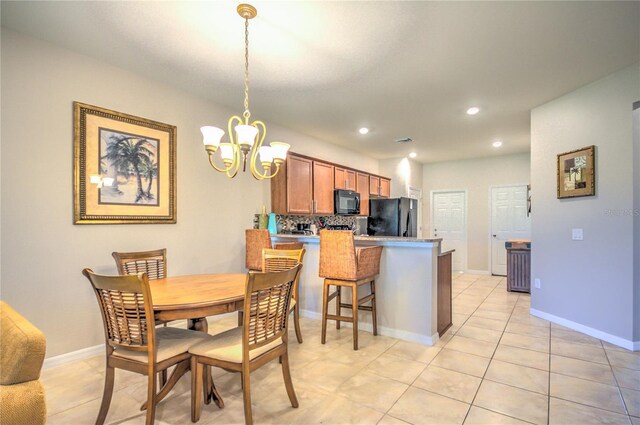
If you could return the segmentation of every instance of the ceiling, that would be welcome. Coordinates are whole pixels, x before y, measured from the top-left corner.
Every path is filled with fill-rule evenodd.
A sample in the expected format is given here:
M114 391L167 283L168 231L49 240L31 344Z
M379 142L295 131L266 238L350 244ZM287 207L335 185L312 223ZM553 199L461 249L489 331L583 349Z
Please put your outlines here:
M528 152L530 143L530 109L640 60L640 2L395 2L254 2L259 16L250 23L250 76L252 117L275 124L382 159L400 157L414 150L420 163ZM236 2L1 2L2 26L93 56L153 79L163 81L241 112L243 97L243 22L235 11ZM470 117L464 112L471 106L481 107L481 113ZM393 140L410 136L414 142L400 145ZM366 137L356 131L364 125L372 130ZM498 138L505 144L498 150L490 145ZM226 123L207 123L225 127Z

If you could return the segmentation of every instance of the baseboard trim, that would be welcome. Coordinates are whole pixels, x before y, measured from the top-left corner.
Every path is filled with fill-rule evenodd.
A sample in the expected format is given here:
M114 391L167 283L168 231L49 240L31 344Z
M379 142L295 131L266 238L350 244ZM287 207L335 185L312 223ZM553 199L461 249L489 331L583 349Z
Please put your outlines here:
M478 270L468 269L463 272L465 273L479 275L491 275L490 271L486 270Z
M640 351L640 341L632 341L589 327L570 320L531 308L529 313L532 315L585 334L602 340L626 349L633 351Z
M390 328L378 325L378 332L380 335L387 336L407 341L416 342L425 345L433 346L439 339L439 335L436 333L429 337L411 332ZM322 314L314 311L300 309L300 316L317 320L322 320ZM367 322L359 322L358 329L369 332L373 332L372 324ZM352 324L344 321L341 326L348 327L352 327Z
M84 360L97 355L105 353L105 345L103 344L85 348L60 355L44 359L43 369L48 369L67 364L76 361Z

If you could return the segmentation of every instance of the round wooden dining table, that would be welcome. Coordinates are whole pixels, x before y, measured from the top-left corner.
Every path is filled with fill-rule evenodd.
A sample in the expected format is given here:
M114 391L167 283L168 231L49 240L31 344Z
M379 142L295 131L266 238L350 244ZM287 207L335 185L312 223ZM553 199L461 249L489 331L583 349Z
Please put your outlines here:
M209 316L243 310L244 304L245 290L247 274L204 274L202 275L187 275L170 277L149 281L155 319L161 321L168 321L184 319L188 320L188 328L204 332L208 332L207 316ZM205 376L203 382L205 395L204 400L206 404L213 400L221 409L224 404L214 385L209 368L205 366ZM165 397L181 376L177 376L167 382L166 388L162 388L158 401ZM185 369L182 374L186 373Z

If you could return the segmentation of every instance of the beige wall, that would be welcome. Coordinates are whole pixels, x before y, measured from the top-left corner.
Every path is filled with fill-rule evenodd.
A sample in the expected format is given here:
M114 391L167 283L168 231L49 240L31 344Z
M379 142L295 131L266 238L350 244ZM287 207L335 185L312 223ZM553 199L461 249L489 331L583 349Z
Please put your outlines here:
M431 213L431 192L436 190L463 189L467 191L467 238L468 242L467 253L467 269L481 271L490 271L489 241L490 233L490 186L517 184L529 184L530 162L529 154L519 154L498 157L427 164L423 165L423 203L424 207L423 220L423 234L426 238L432 234L430 219Z
M252 224L252 216L264 204L269 205L269 182L256 182L250 175L242 174L231 180L209 168L198 128L205 123L224 124L233 112L169 86L149 80L99 61L3 29L1 44L2 159L1 170L1 271L2 297L41 329L47 335L47 357L53 356L102 343L103 338L97 305L88 282L81 274L82 267L90 267L100 273L116 273L111 252L167 247L169 274L220 272L240 272L244 270L244 229ZM177 125L177 169L178 223L174 225L73 225L73 139L72 104L75 100L167 123ZM377 160L268 124L270 138L291 142L295 151L378 173Z
M532 227L532 277L541 279L541 289L532 288L531 307L554 321L563 320L604 333L598 337L616 343L631 342L636 327L636 344L640 344L638 329L640 322L633 319L634 297L633 269L638 265L640 253L634 250L634 200L639 196L637 182L634 194L633 123L632 104L640 99L640 66L636 64L534 109L531 114L531 146L533 202ZM556 157L558 153L574 150L596 144L596 196L558 200L556 194ZM571 240L572 228L583 228L584 241ZM618 338L615 342L606 335Z
M422 189L423 180L422 176L423 172L423 165L407 158L394 158L379 161L379 173L383 176L391 178L391 182L390 195L392 198L405 197L409 196L409 188L412 187L418 189Z

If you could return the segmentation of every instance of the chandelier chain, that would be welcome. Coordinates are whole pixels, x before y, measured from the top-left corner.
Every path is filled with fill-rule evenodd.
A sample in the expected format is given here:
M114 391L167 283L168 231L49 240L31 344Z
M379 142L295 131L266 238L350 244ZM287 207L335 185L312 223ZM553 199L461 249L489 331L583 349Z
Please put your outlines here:
M249 24L249 19L245 17L245 89L244 110L243 116L248 120L250 116L249 105L249 32L248 28Z

